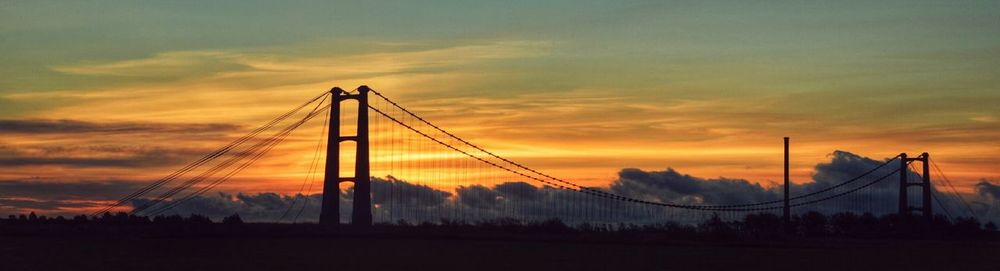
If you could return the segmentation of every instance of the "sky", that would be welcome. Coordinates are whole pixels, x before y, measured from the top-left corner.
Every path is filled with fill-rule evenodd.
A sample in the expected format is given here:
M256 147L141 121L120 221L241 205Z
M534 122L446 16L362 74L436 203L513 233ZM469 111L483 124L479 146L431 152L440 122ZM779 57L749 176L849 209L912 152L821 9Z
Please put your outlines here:
M0 167L1 182L72 185L151 182L335 85L349 90L366 84L450 131L506 157L559 177L594 186L609 186L625 167L653 171L672 170L706 178L741 178L770 187L782 180L782 137L791 137L792 182L811 183L818 164L828 162L838 149L874 159L928 152L962 193L973 193L978 182L1000 183L1000 111L1000 3L993 1L459 1L162 1L0 1ZM320 123L312 122L222 191L294 193L308 169ZM90 196L59 198L87 204L112 196ZM3 200L45 200L11 193Z

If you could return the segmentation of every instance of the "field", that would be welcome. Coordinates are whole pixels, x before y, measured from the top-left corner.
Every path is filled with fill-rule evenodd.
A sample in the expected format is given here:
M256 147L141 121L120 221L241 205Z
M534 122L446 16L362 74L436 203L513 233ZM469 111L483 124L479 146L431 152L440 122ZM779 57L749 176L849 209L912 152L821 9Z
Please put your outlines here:
M194 234L143 234L123 230L120 235L111 232L57 233L9 233L0 235L0 270L1000 270L1000 246L995 242L927 240L923 241L895 240L817 240L734 242L689 240L646 242L634 240L616 241L612 238L589 239L572 236L490 236L399 233L365 233L341 232L334 234L228 234L224 233Z

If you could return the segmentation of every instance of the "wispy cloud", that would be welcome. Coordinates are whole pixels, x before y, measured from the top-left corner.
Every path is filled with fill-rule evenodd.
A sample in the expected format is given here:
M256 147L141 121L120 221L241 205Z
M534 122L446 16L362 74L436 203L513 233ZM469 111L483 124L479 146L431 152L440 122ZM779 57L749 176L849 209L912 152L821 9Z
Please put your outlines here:
M218 133L229 132L237 129L241 126L230 124L195 124L171 123L114 122L96 122L64 119L58 120L30 119L0 119L0 134L7 133L28 133L32 134L43 133L132 133L139 132L150 133L154 132L161 133L175 133L179 132L190 133L198 133L207 132Z
M415 72L430 72L434 69L472 64L495 60L514 59L541 56L545 54L551 46L549 42L529 41L493 41L468 44L459 44L428 48L424 44L412 43L391 44L392 51L355 54L338 53L338 49L332 46L327 53L303 55L281 49L246 50L193 51L162 52L146 58L104 62L93 61L52 66L52 70L68 74L98 76L150 77L168 77L188 80L197 78L221 80L259 79L264 76L278 84L296 79L325 80L340 78L375 77L387 74Z
M218 72L244 68L237 60L240 54L218 51L181 51L179 52L164 52L146 58L107 62L98 62L94 61L74 64L68 64L52 66L51 69L58 72L77 75L109 76L144 77L172 77L186 75L202 75L206 73Z

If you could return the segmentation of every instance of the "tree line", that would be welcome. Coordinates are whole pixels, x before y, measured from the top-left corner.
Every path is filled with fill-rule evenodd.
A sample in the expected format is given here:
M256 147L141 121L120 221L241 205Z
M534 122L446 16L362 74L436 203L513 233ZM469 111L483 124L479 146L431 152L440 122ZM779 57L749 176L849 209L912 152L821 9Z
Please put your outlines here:
M810 212L791 217L787 225L780 216L767 213L749 214L740 220L727 221L716 215L698 224L686 224L671 222L644 224L612 223L568 225L557 219L538 221L525 221L509 218L504 218L472 222L442 219L438 222L413 223L403 220L375 225L374 228L402 231L419 230L430 232L447 232L536 233L649 235L654 234L678 238L757 239L779 239L792 237L825 238L897 238L901 239L924 238L938 239L957 238L983 238L1000 239L996 224L992 222L983 223L972 217L959 217L952 219L938 215L928 222L918 215L906 215L890 214L879 216L869 213L860 214L845 212L828 215L817 212ZM92 225L133 226L150 225L195 227L209 225L278 224L268 223L245 223L238 214L227 216L216 222L206 216L195 214L187 216L173 215L149 217L119 212L95 216L79 215L68 218L61 216L52 217L40 216L34 213L9 216L5 219L0 218L0 226L65 225ZM304 224L283 224L291 227Z

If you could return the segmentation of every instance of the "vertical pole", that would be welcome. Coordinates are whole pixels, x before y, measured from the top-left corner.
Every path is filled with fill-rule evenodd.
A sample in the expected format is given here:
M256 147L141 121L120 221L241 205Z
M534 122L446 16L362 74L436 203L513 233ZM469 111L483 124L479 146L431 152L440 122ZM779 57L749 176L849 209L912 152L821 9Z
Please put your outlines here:
M369 226L372 224L370 171L369 160L368 92L371 90L363 85L358 88L358 108L356 148L356 155L354 183L354 197L352 217L352 225L359 226Z
M323 189L320 218L320 225L333 226L340 224L340 214L339 210L340 206L339 197L340 192L339 185L339 161L340 155L339 151L340 135L340 109L341 95L344 91L338 87L334 87L331 91L331 106L329 114L329 126Z
M784 183L783 206L783 221L786 226L790 225L790 203L789 199L790 195L789 161L789 137L784 137Z
M922 176L923 181L922 190L922 211L923 215L928 223L933 221L932 207L931 190L931 186L929 164L929 155L926 151L922 154L923 170Z
M900 178L899 185L898 202L899 206L898 213L901 215L908 215L909 207L907 193L907 187L908 183L907 176L907 165L908 159L906 153L902 153L900 156L900 161L899 174Z

